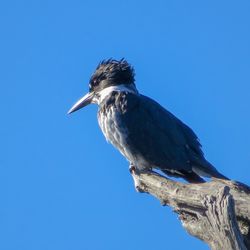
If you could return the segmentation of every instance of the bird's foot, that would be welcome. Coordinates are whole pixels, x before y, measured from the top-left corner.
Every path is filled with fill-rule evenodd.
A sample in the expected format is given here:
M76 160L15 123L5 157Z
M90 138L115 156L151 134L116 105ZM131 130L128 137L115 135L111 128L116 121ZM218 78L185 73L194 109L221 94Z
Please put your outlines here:
M138 173L138 171L135 165L131 164L129 166L129 170L132 175Z
M129 170L132 176L134 181L134 185L137 192L144 192L142 188L141 189L142 185L143 184L141 184L139 176L142 171L139 170L135 165L131 164L130 163Z
M135 166L131 164L129 166L129 171L132 175L135 170Z

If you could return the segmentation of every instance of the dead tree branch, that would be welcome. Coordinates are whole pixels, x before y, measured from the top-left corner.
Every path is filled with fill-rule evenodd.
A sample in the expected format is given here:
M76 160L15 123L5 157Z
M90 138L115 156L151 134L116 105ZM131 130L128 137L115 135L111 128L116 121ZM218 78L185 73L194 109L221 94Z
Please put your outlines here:
M137 191L149 193L160 200L161 204L170 206L178 214L183 226L188 233L204 241L214 250L237 250L250 249L250 188L244 184L232 181L227 181L218 179L214 179L210 182L199 184L186 184L174 181L155 173L137 173L133 170L132 175L134 179Z

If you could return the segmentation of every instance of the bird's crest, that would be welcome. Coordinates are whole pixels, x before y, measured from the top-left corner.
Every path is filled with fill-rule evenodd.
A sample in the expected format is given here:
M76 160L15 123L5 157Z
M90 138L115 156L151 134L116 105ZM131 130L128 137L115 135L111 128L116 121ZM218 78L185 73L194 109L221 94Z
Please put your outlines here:
M120 60L116 60L112 58L109 58L111 59L101 61L98 65L95 71L90 80L91 84L94 85L98 85L98 82L99 84L101 80L106 80L110 83L118 84L121 83L129 84L133 84L135 80L134 79L135 75L133 67L123 58Z

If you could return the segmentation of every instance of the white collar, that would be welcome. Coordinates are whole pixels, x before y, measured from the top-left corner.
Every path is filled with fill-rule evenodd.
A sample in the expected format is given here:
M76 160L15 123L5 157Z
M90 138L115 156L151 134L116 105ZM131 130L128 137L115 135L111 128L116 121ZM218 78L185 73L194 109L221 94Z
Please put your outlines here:
M97 93L97 95L93 98L93 102L98 104L98 105L109 95L114 91L119 92L127 92L135 94L138 94L138 92L135 86L134 85L120 84L122 85L111 86L104 89Z

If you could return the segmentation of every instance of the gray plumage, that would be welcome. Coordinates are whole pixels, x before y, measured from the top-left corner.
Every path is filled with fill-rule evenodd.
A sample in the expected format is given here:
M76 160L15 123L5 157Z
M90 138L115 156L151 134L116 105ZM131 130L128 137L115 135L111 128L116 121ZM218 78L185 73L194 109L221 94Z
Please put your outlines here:
M156 168L171 176L182 177L190 182L204 182L200 176L223 178L227 178L221 174L205 159L198 139L194 132L186 125L155 101L138 93L134 83L134 71L126 61L122 59L121 61L112 60L104 61L99 65L90 82L90 93L93 93L87 104L84 101L86 97L80 100L70 111L70 113L92 102L99 104L98 117L98 122L107 140L111 142L127 159L130 163L140 171L149 170Z

